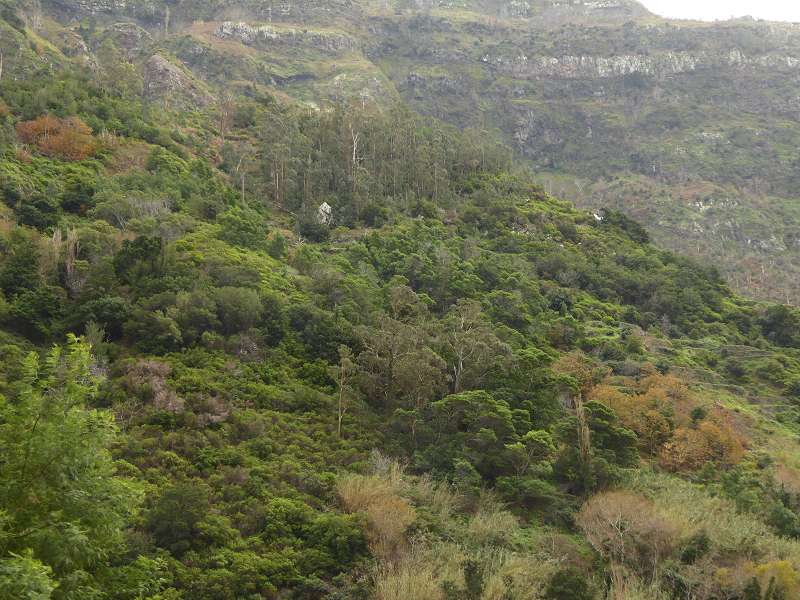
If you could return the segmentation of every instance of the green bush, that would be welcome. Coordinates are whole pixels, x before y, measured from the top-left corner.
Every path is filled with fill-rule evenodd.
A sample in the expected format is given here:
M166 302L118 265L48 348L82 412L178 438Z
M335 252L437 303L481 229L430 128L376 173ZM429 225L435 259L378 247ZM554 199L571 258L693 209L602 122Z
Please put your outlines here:
M590 587L585 575L577 569L573 567L567 567L556 572L549 581L545 590L544 597L547 600L593 600L595 596Z

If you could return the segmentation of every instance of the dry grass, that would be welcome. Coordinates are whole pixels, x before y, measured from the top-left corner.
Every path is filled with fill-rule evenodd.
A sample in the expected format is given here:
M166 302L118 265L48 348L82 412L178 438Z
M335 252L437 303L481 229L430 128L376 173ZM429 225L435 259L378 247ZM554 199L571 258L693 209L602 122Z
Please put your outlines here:
M366 509L370 547L374 555L388 561L396 559L404 551L406 544L405 533L414 520L416 514L414 508L404 499L397 496L385 496L378 499Z
M610 600L668 600L670 596L665 593L655 585L648 585L633 577L629 577L622 581L615 584L612 588L609 595Z
M367 515L367 533L371 551L378 558L388 561L395 561L404 550L406 544L405 533L415 518L415 511L408 501L399 495L402 479L402 471L398 468L389 471L384 475L360 475L352 474L342 477L337 484L337 493L343 508L351 513L358 512Z
M459 544L451 543L440 543L430 547L418 546L408 553L402 561L390 567L378 570L375 579L378 600L437 600L442 598L442 584L449 581L459 587L464 587L463 563L468 556L476 561L484 568L484 589L481 600L505 600L510 597L516 600L535 600L540 599L548 581L559 567L559 562L548 557L531 554L519 554L503 550L491 549L476 552Z
M491 492L483 492L467 510L463 498L447 484L428 477L407 476L397 462L376 453L372 456L371 475L345 475L338 481L337 490L341 505L348 511L363 513L367 519L367 533L371 550L379 562L373 574L375 600L444 600L443 583L449 582L462 589L464 585L464 565L467 558L474 561L483 568L485 587L481 600L536 600L540 598L547 583L561 562L544 551L516 552L510 550L511 542L520 530L520 523ZM432 538L423 534L410 540L407 532L416 515L415 505L435 518L444 535Z
M377 476L367 476L355 474L348 474L338 480L336 488L342 507L349 512L364 512L372 505L386 497L397 495L399 489L394 483Z
M375 600L443 600L443 593L438 574L433 561L426 551L412 551L404 560L397 564L381 568L377 572L375 578Z
M426 474L411 481L406 487L406 491L415 504L427 506L434 515L443 522L449 522L459 510L464 507L464 497L447 483L435 481L430 475Z
M650 497L659 513L680 528L684 536L704 530L710 537L714 551L723 556L736 556L744 560L757 562L788 560L796 569L800 569L800 542L775 535L768 526L753 515L738 512L732 502L720 497L712 497L697 487L677 477L640 470L630 481L631 486Z
M405 469L403 465L395 459L384 455L379 450L373 450L370 455L370 463L372 475L379 476L397 487L401 487L406 479L404 471Z
M467 536L471 542L482 546L486 545L503 546L509 543L514 534L519 528L518 518L506 510L488 510L484 509L478 511L469 521L467 527Z
M541 598L547 583L558 568L559 562L550 558L531 555L521 555L510 553L498 553L488 565L484 592L481 600L507 600L509 591L512 597L519 600L531 600ZM507 582L511 582L510 591Z
M376 600L438 600L443 598L443 591L434 574L428 568L412 568L405 564L401 568L388 571L376 580L375 592Z
M779 464L775 470L775 480L786 490L794 494L800 494L800 471L787 465Z

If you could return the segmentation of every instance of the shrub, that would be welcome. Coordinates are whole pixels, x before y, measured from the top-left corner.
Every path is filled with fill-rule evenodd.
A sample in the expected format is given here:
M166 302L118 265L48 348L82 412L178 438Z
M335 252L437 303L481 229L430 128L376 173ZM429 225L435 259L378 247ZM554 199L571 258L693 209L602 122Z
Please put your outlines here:
M405 543L405 533L415 518L415 511L407 501L399 496L397 482L377 476L346 475L337 482L337 493L343 507L350 512L361 512L366 514L369 545L373 554L382 559L391 559L399 554Z
M131 312L131 318L124 325L124 334L134 342L144 352L155 354L164 354L179 349L182 344L182 339L180 329L173 319L160 311L148 311L138 308Z
M324 556L329 556L330 560L325 565L321 555L316 560L320 563L317 569L326 568L332 573L339 571L346 565L350 565L357 558L367 553L367 545L361 523L358 519L351 515L345 515L323 514L316 518L312 524L307 528L308 540L324 551Z
M545 590L544 597L547 600L592 600L594 597L586 577L574 567L567 567L556 572L550 580Z
M681 552L681 561L687 564L692 564L710 551L711 541L705 531L699 531L688 539Z
M316 243L326 242L330 236L330 230L328 226L322 223L317 222L311 218L307 218L299 221L297 228L299 235L311 242Z
M444 598L442 589L430 565L409 563L403 563L398 567L386 569L379 572L376 578L375 593L376 600L440 600Z
M796 376L786 381L785 385L786 393L795 399L800 400L800 376Z
M737 464L742 458L744 451L742 439L727 422L706 420L701 422L695 427L685 427L677 429L672 439L663 446L659 456L660 463L666 470L677 471L698 470L708 463L715 463L728 466Z
M206 486L190 482L176 484L164 491L147 517L148 528L152 533L157 544L162 547L168 549L178 557L195 545L200 531L199 526L209 509L209 492Z
M263 216L249 208L234 207L218 216L217 220L221 227L219 237L230 244L255 249L264 247L267 241L268 227Z
M603 555L618 563L624 564L642 572L652 573L655 567L672 552L677 528L658 514L652 502L641 496L623 491L615 491L598 494L586 502L577 516L577 522L594 548Z
M42 115L35 120L17 123L16 128L17 136L25 143L36 146L37 150L47 156L73 161L82 160L91 156L96 152L96 144L89 127L78 117L72 117L61 119L48 115Z
M287 244L286 239L280 232L275 232L268 241L266 249L268 254L273 258L280 259L285 256L287 249Z
M31 556L30 552L24 555L12 555L8 558L0 560L0 597L9 599L28 600L46 600L50 598L56 586L51 577L51 569Z
M245 331L255 326L262 316L263 308L257 292L251 289L235 287L223 287L215 290L214 299L216 300L218 317L224 333L231 334Z
M519 525L517 518L509 512L491 507L480 510L471 518L467 526L467 536L475 543L479 545L504 545L509 542L514 532L518 529Z

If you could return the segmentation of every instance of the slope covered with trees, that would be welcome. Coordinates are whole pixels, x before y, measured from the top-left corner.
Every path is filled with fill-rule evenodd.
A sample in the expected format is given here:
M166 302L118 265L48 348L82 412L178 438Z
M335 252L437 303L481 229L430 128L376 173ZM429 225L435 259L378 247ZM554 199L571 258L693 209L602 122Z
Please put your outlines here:
M145 78L137 84L146 96L185 106L220 101L238 89L256 86L318 106L335 98L358 97L390 107L400 97L415 110L461 127L473 127L506 143L520 159L533 166L546 189L592 210L615 208L644 223L660 245L717 264L734 289L746 295L797 304L800 256L799 218L796 207L797 88L800 42L795 25L742 20L710 24L666 20L654 16L633 0L396 1L222 2L215 0L168 1L38 0L25 9L34 28L52 46L89 63L119 64L103 45L113 41ZM18 56L12 46L4 55L12 69ZM116 69L108 82L127 81L127 74ZM53 17L70 30L53 27Z
M3 6L3 56L15 56L0 78L2 226L0 254L0 598L215 600L254 598L422 600L481 599L794 598L800 591L800 313L786 306L758 303L736 296L716 270L657 248L641 226L614 209L594 216L548 194L511 157L511 152L479 131L456 129L395 103L344 97L314 108L252 82L224 90L158 62L143 73L119 37L124 27L89 21L66 30L44 9L35 28L28 14L9 2ZM69 55L52 41L69 37L77 51Z

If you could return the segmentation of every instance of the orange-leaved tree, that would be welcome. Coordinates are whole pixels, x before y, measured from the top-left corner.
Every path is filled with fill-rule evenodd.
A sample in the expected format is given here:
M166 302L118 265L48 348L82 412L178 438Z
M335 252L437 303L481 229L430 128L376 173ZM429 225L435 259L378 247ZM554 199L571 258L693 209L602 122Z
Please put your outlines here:
M73 161L82 160L91 156L96 152L97 148L96 142L89 127L79 117L70 117L63 119L51 115L45 114L33 120L21 122L16 125L16 132L18 137L22 142L35 146L40 153L46 156Z

